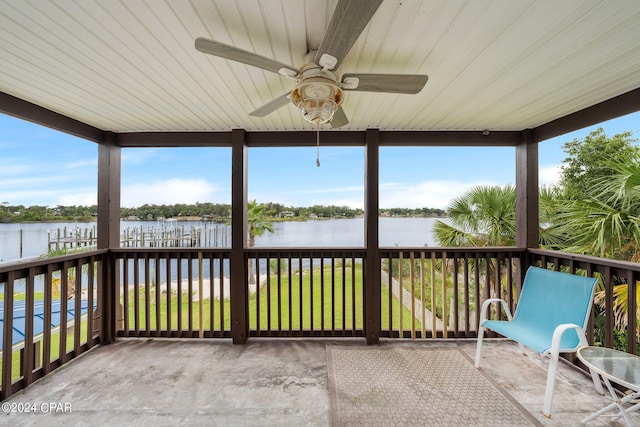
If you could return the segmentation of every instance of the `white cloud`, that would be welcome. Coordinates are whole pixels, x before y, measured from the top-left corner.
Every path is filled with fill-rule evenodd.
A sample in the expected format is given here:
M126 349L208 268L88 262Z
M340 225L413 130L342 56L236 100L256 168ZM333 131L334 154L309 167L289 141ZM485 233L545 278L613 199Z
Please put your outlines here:
M130 149L122 150L121 155L121 161L123 168L128 167L126 166L141 164L158 157L161 152L161 149L155 148L136 148L134 149Z
M450 180L434 180L432 181L425 181L413 184L399 183L382 183L380 186L380 208L387 208L399 207L408 208L419 208L424 207L445 209L453 198L460 196L474 186L479 185L497 185L496 183L479 181L477 182L465 182Z
M339 206L346 206L352 209L364 209L364 198L362 195L361 197L345 198L337 198L319 199L313 200L307 205L322 205L326 206L330 205ZM297 206L302 206L301 204Z
M124 207L136 207L145 204L174 204L178 203L193 204L197 202L216 202L213 198L214 194L217 190L216 186L204 179L187 179L173 178L168 180L146 183L138 183L131 185L123 186L121 197L122 198L121 205Z
M285 206L303 207L317 205L324 205L347 206L354 209L358 208L362 209L364 205L364 188L361 186L346 186L344 187L318 188L312 188L304 190L296 190L288 191L279 189L273 192L269 191L251 192L249 196L250 200L256 199L260 203L272 202L281 204Z
M75 169L88 167L92 167L92 168L97 170L97 158L93 158L95 159L79 160L75 161L67 163L68 164L62 164L63 169Z
M347 187L328 188L318 189L311 189L309 190L292 192L291 194L314 194L335 193L364 193L364 186L349 186Z
M43 192L56 192L56 189L61 187L63 182L70 180L67 177L59 175L57 176L39 176L19 177L11 179L2 179L0 176L0 188L11 188L18 192L33 190Z
M82 206L88 206L97 205L97 194L95 190L89 190L91 191L79 192L72 194L65 194L57 197L57 201L54 205L69 206L75 205Z
M338 206L347 206L353 209L364 209L364 188L361 186L353 186L349 187L344 187L320 189L311 189L306 194L312 197L303 203L294 203L295 206L331 205Z
M0 191L0 200L8 202L11 205L19 205L21 204L26 206L35 205L43 205L52 204L55 197L55 194L50 190L44 189L42 190L22 190Z
M539 185L545 185L557 184L560 182L561 174L562 170L560 165L553 165L549 166L540 167L539 172Z
M28 174L35 170L31 165L23 164L18 162L14 163L14 159L8 158L4 158L2 168L0 168L0 177L2 176L11 177Z

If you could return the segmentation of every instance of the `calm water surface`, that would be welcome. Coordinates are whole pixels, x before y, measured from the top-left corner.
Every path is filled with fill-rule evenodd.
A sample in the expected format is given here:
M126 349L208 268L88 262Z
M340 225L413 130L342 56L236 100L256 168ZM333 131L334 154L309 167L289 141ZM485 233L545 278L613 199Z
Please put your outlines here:
M296 222L277 222L273 224L274 233L269 233L256 237L256 247L364 247L364 218L354 219L338 219ZM35 257L47 252L48 235L55 237L59 228L62 232L66 227L68 234L77 229L84 235L86 229L95 233L96 223L70 223L26 223L0 224L0 263ZM381 247L409 247L436 246L432 233L433 224L438 219L430 218L379 218L380 243ZM215 246L224 247L230 245L230 228L222 224L209 223L177 222L173 226L182 227L187 231L193 227L199 227L208 231L207 236L217 236L218 241ZM121 221L121 230L139 228L162 227L157 222ZM20 250L22 232L22 257Z

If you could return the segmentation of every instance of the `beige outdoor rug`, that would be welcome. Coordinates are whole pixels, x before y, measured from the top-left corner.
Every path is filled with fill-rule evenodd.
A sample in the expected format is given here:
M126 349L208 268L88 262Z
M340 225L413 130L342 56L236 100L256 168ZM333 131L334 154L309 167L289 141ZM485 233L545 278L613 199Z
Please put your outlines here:
M446 426L537 426L542 425L482 371L475 369L471 360L457 349L438 349L402 347L326 346L332 422L334 426L370 425L391 426L395 425Z

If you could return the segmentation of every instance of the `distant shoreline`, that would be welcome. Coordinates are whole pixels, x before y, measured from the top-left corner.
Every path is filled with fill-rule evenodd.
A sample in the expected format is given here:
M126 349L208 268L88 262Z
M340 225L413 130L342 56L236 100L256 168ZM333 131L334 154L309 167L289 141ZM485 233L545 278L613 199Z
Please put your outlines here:
M66 246L88 246L97 235L97 222L80 223L59 221L59 222L8 223L0 224L0 233L3 243L0 247L0 259L4 263L46 254L51 250ZM366 219L362 217L354 218L294 219L288 218L273 222L274 233L265 233L256 240L256 246L287 247L350 247L363 245ZM166 237L165 233L178 233L178 239L188 239L192 233L199 239L198 244L203 247L214 247L227 248L231 246L232 230L230 223L172 221L164 224L152 221L131 221L123 220L120 224L120 235L129 239L141 236L141 232L145 233L145 241L149 241L149 232ZM437 246L432 234L433 226L443 218L407 217L382 217L378 218L379 230L379 241L381 246ZM168 235L175 238L175 234Z
M228 222L232 215L232 208L231 204L208 203L161 205L145 205L129 208L121 207L118 214L122 220L155 221L168 219L182 221L207 221ZM0 223L65 222L86 223L96 221L98 210L96 205L88 206L33 206L13 205L3 202L0 211ZM352 208L347 206L325 205L316 205L303 207L285 206L279 203L268 202L259 204L264 208L263 214L270 216L270 220L274 222L286 220L300 221L335 218L353 218L363 216L366 212L361 208ZM425 207L415 208L379 208L377 213L381 216L398 217L422 217L426 218L446 216L446 209Z
M201 217L179 217L175 218L170 218L163 220L151 220L141 219L121 218L120 222L131 222L154 223L171 221L180 222L209 222L219 224L225 224L227 221L216 219L205 219ZM276 217L266 218L271 222L292 222L315 221L338 220L346 220L360 218L364 216L355 216L353 217L319 217L315 218L307 217L294 217L282 218ZM34 221L0 222L0 226L4 224L51 224L49 223L81 224L98 223L95 218L90 220L58 220ZM419 216L412 215L404 216L399 215L395 216L379 215L378 218L393 218L397 219L408 218L425 218L442 219L447 216L433 216L429 215Z

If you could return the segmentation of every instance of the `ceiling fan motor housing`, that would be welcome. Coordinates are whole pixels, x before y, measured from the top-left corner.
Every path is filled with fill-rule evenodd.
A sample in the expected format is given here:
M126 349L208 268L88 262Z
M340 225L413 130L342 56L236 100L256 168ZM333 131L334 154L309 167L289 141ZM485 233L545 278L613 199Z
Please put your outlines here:
M308 122L315 124L320 124L330 122L336 110L343 100L343 92L336 82L337 80L336 75L328 70L324 70L315 64L309 64L301 71L301 79L291 93L291 99L294 105L300 109L304 119Z

